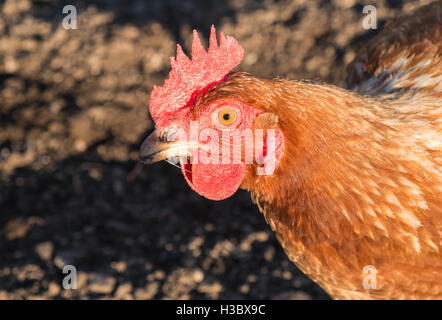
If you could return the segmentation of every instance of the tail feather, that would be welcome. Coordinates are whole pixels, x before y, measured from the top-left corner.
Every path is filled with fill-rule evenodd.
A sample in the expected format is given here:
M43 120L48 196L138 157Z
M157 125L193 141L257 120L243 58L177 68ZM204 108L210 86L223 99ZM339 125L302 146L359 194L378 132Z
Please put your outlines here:
M421 94L438 98L442 98L442 1L437 1L400 18L386 26L380 33L363 47L362 47L354 61L350 64L347 70L346 85L348 89L370 96L381 96L385 95L395 98L405 94Z

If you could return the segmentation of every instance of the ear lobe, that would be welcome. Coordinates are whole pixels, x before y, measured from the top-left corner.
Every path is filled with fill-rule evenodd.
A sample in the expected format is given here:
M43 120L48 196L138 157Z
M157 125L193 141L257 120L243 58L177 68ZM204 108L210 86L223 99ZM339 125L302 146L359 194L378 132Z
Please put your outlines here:
M265 112L260 114L255 118L254 123L254 128L257 129L275 129L279 121L278 116L270 112Z

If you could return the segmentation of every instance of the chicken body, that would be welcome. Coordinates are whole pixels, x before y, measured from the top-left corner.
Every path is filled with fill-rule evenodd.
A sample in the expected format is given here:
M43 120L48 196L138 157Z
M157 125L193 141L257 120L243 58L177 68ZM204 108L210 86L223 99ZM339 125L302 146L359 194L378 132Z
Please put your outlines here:
M389 26L369 43L349 68L347 87L354 91L358 96L329 86L290 82L277 84L292 87L278 91L292 93L282 101L290 100L285 110L303 110L290 115L278 114L287 134L295 137L284 163L279 164L284 170L275 173L275 182L263 181L264 187L249 180L244 180L244 187L249 190L277 236L289 258L333 297L343 299L442 299L442 3L440 1L399 19ZM376 288L365 289L364 282L372 271L376 273ZM293 132L291 128L303 128Z
M276 79L272 80L260 79L244 73L231 73L200 94L192 95L190 118L202 117L203 110L222 101L236 101L266 114L273 114L284 139L283 155L272 175L258 175L255 164L245 166L240 187L249 191L290 259L305 273L327 291L331 297L341 299L442 299L442 22L442 1L438 1L389 25L364 48L349 68L346 89L324 84ZM147 139L141 151L148 163L160 160L158 146L152 147L155 135ZM199 191L195 183L197 171L188 166L186 179L195 191ZM219 180L206 173L204 179L215 184L225 181L226 174ZM271 128L276 124L264 121L260 126Z
M262 212L290 259L311 278L318 283L334 298L349 299L373 298L377 299L442 298L442 266L441 243L442 209L441 107L435 104L416 112L403 111L393 102L380 101L327 85L280 80L257 79L246 74L235 73L204 99L218 99L223 96L229 96L277 115L285 140L284 156L272 176L257 175L254 167L249 165L241 187L251 192L252 198ZM372 265L376 271L376 288L364 289L364 281Z

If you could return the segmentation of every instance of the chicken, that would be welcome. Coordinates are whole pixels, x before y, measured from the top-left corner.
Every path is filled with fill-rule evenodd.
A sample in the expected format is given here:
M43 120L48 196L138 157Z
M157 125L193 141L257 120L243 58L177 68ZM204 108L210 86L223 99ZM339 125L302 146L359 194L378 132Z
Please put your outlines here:
M348 69L345 89L322 83L278 79L268 80L231 70L241 62L244 51L234 38L220 34L220 45L213 26L207 53L194 30L191 61L178 45L176 59L171 59L172 69L163 87L154 87L149 105L156 129L144 142L140 150L140 159L147 164L178 156L185 179L193 190L208 199L219 200L229 197L240 188L248 190L291 261L335 299L442 299L442 17L442 0L401 18L388 26L363 48Z

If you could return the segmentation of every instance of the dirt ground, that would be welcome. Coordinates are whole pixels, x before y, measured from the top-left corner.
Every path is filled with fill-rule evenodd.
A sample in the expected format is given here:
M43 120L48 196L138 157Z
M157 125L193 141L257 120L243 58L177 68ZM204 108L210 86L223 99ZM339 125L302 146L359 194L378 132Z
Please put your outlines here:
M147 110L149 94L154 84L161 84L169 72L169 57L174 54L177 41L189 50L192 28L198 28L206 41L211 23L226 34L235 36L245 49L245 59L238 69L258 76L318 79L338 84L345 65L353 59L357 47L380 30L364 31L362 9L365 4L375 4L379 29L391 18L431 1L355 0L298 0L294 1L208 0L170 0L154 1L132 0L55 1L45 0L7 0L0 4L0 299L87 299L106 298L131 299L328 299L327 295L288 260L262 216L243 190L227 200L214 202L202 198L190 190L178 169L165 163L144 167L137 162L140 143L152 127ZM76 291L62 289L63 265L75 265L78 272ZM64 30L62 8L69 3L76 6L78 17L77 30Z

